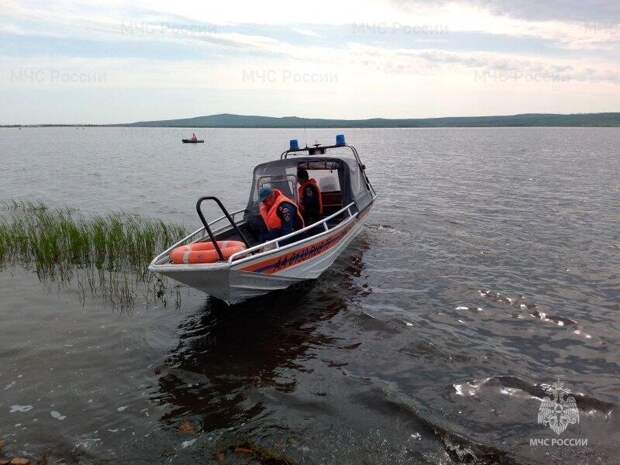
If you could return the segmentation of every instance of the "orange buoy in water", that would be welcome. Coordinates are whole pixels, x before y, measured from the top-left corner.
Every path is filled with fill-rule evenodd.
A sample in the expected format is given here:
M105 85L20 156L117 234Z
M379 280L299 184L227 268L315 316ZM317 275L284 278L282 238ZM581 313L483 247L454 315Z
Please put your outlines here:
M221 261L213 242L199 242L175 248L170 254L170 261L174 264L189 264L212 263ZM245 243L238 241L218 241L217 243L225 260L235 253L246 249Z

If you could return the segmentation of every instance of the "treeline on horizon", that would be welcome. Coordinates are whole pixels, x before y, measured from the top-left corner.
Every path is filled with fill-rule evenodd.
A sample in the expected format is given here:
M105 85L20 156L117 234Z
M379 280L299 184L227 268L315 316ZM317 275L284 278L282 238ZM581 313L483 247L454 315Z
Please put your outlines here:
M418 128L467 127L620 127L620 113L590 113L586 114L526 114L503 116L452 117L413 119L393 119L377 118L357 120L286 117L251 116L228 114L222 114L189 118L103 125L87 124L66 124L6 125L1 127L165 127L188 128Z

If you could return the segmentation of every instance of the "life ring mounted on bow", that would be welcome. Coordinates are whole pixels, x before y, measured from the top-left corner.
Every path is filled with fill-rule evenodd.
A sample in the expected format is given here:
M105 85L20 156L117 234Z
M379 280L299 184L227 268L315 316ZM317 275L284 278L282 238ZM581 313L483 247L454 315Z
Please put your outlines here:
M213 242L197 242L191 244L178 247L173 250L170 254L170 261L174 264L194 264L215 263L221 260ZM218 241L217 243L225 260L236 253L246 249L245 243L238 241Z

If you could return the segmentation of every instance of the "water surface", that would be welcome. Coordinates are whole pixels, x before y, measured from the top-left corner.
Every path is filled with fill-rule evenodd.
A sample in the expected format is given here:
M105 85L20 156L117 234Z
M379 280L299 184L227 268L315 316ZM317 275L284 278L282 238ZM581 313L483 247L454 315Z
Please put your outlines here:
M620 129L503 128L499 129L347 129L347 139L358 148L380 196L361 235L335 265L316 282L231 308L192 290L183 290L180 309L138 299L132 312L120 312L103 299L88 297L83 305L77 288L39 281L33 273L15 266L0 271L0 433L11 453L46 454L69 463L193 463L210 460L249 463L243 453L230 452L226 445L250 441L304 464L397 464L506 463L611 464L619 462L620 340ZM199 195L216 194L233 209L245 206L252 166L277 157L292 137L308 143L332 141L338 130L286 130L214 129L194 131L207 142L197 146L179 144L188 131L173 129L36 128L0 130L0 199L40 200L49 205L76 207L86 215L120 210L198 227L193 205ZM530 438L558 438L548 427L536 423L544 391L541 387L559 378L577 398L581 419L559 437L588 439L588 447L530 447Z

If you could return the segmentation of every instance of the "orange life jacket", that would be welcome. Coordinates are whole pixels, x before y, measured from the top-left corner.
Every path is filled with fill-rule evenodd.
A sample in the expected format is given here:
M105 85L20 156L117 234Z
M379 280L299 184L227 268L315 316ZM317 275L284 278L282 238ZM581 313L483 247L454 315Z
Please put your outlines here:
M319 207L319 214L322 215L323 213L323 207L320 189L317 182L314 178L310 178L312 179L307 180L300 184L300 186L298 189L299 203L299 207L302 212L304 208L304 202L305 188L312 185L315 189L317 194Z
M304 224L303 218L300 214L296 203L287 197L278 189L272 189L276 197L275 200L269 209L262 202L260 205L260 214L268 230L273 231L280 230L282 227L282 222L277 212L280 205L285 202L291 204L295 209L299 225L303 228Z

